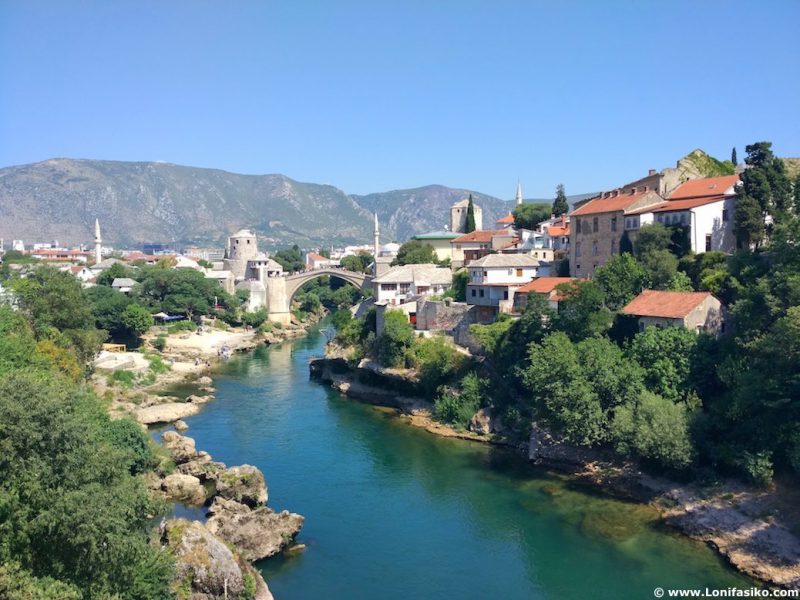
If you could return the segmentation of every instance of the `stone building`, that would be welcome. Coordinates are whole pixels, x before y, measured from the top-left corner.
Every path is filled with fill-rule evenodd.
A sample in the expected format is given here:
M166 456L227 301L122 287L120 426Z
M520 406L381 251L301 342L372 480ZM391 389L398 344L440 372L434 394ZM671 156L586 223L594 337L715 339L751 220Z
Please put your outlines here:
M587 278L591 276L597 267L601 266L613 256L620 253L620 248L624 235L631 243L642 222L639 210L657 206L664 202L664 198L647 186L643 186L604 192L584 203L570 214L570 240L569 244L570 272L571 277Z
M645 290L621 310L622 314L637 317L640 332L649 327L682 327L697 332L704 332L717 335L725 332L723 309L720 301L709 292L684 292Z
M450 230L453 232L462 233L466 233L466 225L469 199L464 199L455 203L451 207L451 213ZM473 201L475 224L475 230L482 230L482 209Z
M230 270L238 281L246 277L247 263L250 259L254 259L258 253L256 233L246 228L238 231L228 238L225 254L223 261L224 270Z

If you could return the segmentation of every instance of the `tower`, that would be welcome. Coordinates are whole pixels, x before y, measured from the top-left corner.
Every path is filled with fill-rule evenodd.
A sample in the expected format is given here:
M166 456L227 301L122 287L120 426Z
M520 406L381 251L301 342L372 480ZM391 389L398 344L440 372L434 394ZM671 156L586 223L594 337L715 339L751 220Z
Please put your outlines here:
M523 199L521 185L519 181L518 179L518 181L516 191L515 200L515 204L518 206L522 204L523 203Z
M100 230L99 219L96 218L94 229L95 239L95 264L99 264L102 260L101 251L102 243Z
M380 241L379 243L380 234L378 217L377 213L374 213L374 257L376 261L378 257L380 250Z

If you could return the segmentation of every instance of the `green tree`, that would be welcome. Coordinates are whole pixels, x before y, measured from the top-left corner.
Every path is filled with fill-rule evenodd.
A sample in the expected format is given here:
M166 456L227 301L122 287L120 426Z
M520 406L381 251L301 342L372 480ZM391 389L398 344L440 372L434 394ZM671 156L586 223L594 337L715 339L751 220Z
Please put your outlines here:
M515 207L513 214L515 227L519 229L523 229L534 230L539 223L548 219L551 214L551 205L543 203L526 203Z
M793 186L794 198L794 210L795 214L800 214L800 176L799 174L795 181Z
M453 274L452 284L445 293L444 296L452 298L458 302L466 302L466 288L469 281L469 275L466 269L462 269Z
M607 411L617 405L635 403L644 390L645 371L635 362L626 357L621 349L606 337L595 337L583 340L576 345L579 363L582 369L582 376L586 378L597 395L603 409Z
M629 356L645 369L645 381L648 389L673 402L687 399L690 393L694 391L691 386L691 366L699 338L698 334L683 328L671 327L662 329L650 327L635 336L629 348Z
M465 233L470 233L476 230L476 225L474 204L471 192L469 195L467 211L465 227Z
M129 303L122 313L121 318L122 323L129 332L135 336L139 337L153 326L154 323L153 318L148 310L139 304L133 303Z
M597 268L593 275L593 279L603 290L605 294L605 302L610 310L618 311L639 294L649 282L649 273L631 254L620 254L614 256L603 265Z
M684 469L690 465L694 455L689 426L689 416L685 405L675 403L649 392L643 392L637 403L622 405L615 411L611 426L611 435L617 451L623 455L636 456L670 469Z
M552 206L551 213L557 217L565 214L569 211L569 207L563 184L558 184L556 191L556 197Z
M565 332L574 342L585 338L602 335L611 327L613 316L611 312L605 305L605 294L602 288L594 281L576 281L558 285L556 289L563 298L560 302L558 312L554 319L554 325L557 330Z
M97 276L96 281L97 285L111 286L115 278L131 278L135 279L134 273L134 269L129 268L121 263L114 263L108 268L104 270Z
M435 264L438 260L433 246L420 240L411 240L401 245L398 251L396 258L392 261L391 265L424 264Z
M415 339L414 331L406 316L403 312L394 310L387 310L384 317L384 329L378 340L378 356L381 364L387 367L405 367L406 359Z
M108 331L112 338L118 339L126 333L126 327L122 320L122 316L127 306L134 301L128 296L107 286L97 285L84 290L84 294L95 320L96 327Z
M354 255L343 257L340 261L340 265L344 268L351 271L361 273L368 273L370 270L370 265L374 262L374 257L367 253L359 253Z
M640 260L644 261L652 253L664 250L669 250L672 243L672 231L667 227L659 223L650 224L642 226L634 243L634 252L636 257Z
M278 251L271 257L281 265L284 271L291 273L301 271L305 269L305 263L302 254L298 245L294 244L291 248L285 248Z
M461 381L458 390L452 390L443 387L435 401L434 412L434 418L441 422L448 423L463 427L467 427L473 415L479 410L489 385L487 380L480 378L476 373L468 373Z
M171 314L184 314L191 320L195 314L209 315L213 313L215 298L221 303L227 306L235 306L233 299L226 294L215 281L205 278L204 274L193 269L168 269L157 267L141 267L140 272L140 283L135 289L134 300L154 312L162 311Z
M544 419L569 443L590 446L604 442L607 435L607 417L597 394L583 373L577 348L564 333L558 332L548 336L540 343L530 344L527 364L522 373L522 380L532 399L534 409L538 417Z
M731 163L732 163L734 167L738 165L738 160L737 153L735 145L732 149L731 156Z

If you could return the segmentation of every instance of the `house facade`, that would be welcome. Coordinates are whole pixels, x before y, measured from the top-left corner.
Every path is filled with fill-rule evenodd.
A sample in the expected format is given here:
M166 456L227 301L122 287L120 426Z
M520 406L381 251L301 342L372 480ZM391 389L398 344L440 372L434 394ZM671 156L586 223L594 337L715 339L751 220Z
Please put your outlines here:
M449 268L441 267L431 264L411 264L389 268L385 273L373 280L373 290L376 303L381 302L393 305L402 304L416 297L444 293L452 283L452 272Z
M512 244L516 236L513 230L494 230L476 231L463 235L451 240L452 256L452 265L454 269L469 265L473 261L480 259L494 251L498 251Z
M516 290L536 277L539 269L539 261L527 254L490 254L470 263L467 268L469 279L466 288L466 303L479 306L479 322L487 322L493 320L498 312L511 312Z
M570 238L569 245L570 273L571 277L586 278L591 277L596 268L604 264L612 257L620 253L623 236L627 236L632 241L641 225L640 209L659 206L664 200L659 194L645 186L635 188L605 192L581 205L570 214Z
M527 304L530 294L538 294L544 297L552 309L557 310L559 306L559 302L563 299L556 289L559 285L578 280L576 278L568 277L557 277L543 276L535 279L517 289L514 298L513 308L514 312L519 313L523 312Z
M453 248L450 242L462 235L451 231L436 231L413 236L413 239L423 242L432 246L439 261L452 260L453 256Z

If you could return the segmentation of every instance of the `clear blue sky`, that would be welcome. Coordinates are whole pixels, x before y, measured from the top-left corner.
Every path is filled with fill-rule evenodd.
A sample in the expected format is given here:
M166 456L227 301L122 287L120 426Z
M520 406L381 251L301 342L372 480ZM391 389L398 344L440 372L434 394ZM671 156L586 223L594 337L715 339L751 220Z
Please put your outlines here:
M741 160L746 144L766 138L782 156L800 156L800 0L583 1L425 0L304 1L76 1L0 0L0 165L21 164L58 156L128 160L156 160L249 173L282 173L299 180L333 184L353 194L441 183L511 198L519 177L527 197L551 197L560 181L570 194L609 188L645 174L648 168L663 168L697 146L726 159L735 144Z

